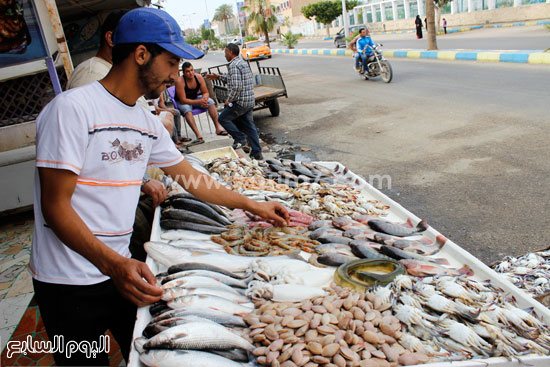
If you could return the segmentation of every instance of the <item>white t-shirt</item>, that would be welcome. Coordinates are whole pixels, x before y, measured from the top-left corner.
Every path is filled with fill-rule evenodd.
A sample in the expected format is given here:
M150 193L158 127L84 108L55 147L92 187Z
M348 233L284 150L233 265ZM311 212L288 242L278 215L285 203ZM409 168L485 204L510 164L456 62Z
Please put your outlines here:
M84 61L77 66L72 73L68 81L66 89L70 89L85 85L104 78L109 72L112 66L109 62L101 58L95 56L91 58Z
M36 166L70 170L78 175L76 187L70 204L96 237L119 254L128 257L130 239L143 176L147 168L154 166L163 167L175 165L184 159L173 143L165 128L155 117L139 105L128 106L109 93L98 81L63 93L47 105L37 119L37 145ZM29 267L34 279L50 283L84 285L99 283L107 279L91 262L62 243L48 226L42 215L39 175L36 168L35 175L34 199L35 229Z

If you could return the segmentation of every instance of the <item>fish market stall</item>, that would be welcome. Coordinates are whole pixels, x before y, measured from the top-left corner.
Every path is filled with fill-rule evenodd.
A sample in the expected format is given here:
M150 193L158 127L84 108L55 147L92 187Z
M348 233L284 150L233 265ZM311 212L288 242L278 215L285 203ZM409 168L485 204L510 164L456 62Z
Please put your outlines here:
M278 201L289 207L290 221L287 227L278 228L249 213L208 204L181 190L172 194L156 211L151 241L144 245L148 255L147 263L162 285L164 294L161 302L138 310L129 365L206 365L241 366L249 362L274 366L355 366L368 367L418 365L429 363L433 366L550 366L550 311L416 216L337 162L297 162L286 160L267 160L265 164L237 158L223 157L203 162L195 158L189 160L196 168L209 174L221 183L255 200Z

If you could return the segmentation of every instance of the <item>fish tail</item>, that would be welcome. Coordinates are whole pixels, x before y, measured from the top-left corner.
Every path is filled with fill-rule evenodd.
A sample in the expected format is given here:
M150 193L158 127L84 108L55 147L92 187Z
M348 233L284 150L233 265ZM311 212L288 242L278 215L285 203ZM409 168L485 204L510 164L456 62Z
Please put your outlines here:
M459 273L463 275L473 276L474 274L474 273L470 266L469 266L465 264L464 266L459 269L458 270Z
M437 246L438 244L440 248L446 243L447 239L446 237L440 234L436 236L436 240Z
M430 227L429 226L426 220L421 220L417 225L416 227L417 231L421 232L426 230Z

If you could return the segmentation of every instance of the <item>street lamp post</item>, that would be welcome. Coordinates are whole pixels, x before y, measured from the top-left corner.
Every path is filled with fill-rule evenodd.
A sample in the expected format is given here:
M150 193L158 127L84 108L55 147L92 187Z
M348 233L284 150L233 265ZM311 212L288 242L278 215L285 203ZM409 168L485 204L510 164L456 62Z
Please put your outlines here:
M193 28L191 20L191 16L196 15L196 13L192 13L188 14L182 14L183 17L188 17L189 25L191 30Z

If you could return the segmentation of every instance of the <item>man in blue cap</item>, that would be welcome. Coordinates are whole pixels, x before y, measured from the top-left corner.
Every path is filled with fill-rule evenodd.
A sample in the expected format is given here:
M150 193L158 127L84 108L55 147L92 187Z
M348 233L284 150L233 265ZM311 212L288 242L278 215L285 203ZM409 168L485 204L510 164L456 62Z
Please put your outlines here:
M176 148L163 126L149 113L135 102L140 97L157 98L166 86L177 77L180 58L199 58L204 54L185 43L176 21L165 12L157 9L139 8L129 12L122 17L113 36L112 69L104 79L63 93L47 105L37 119L37 147L34 201L35 229L29 266L40 311L50 340L58 340L66 347L53 354L57 365L109 365L100 337L109 329L119 344L126 361L130 350L136 307L151 304L159 300L163 292L147 264L129 258L128 246L142 178L147 167L157 166L176 179L192 194L205 201L233 208L241 208L263 217L277 225L283 225L289 218L286 209L277 202L256 202L229 190L193 168ZM96 347L91 354L85 350L95 343ZM82 346L77 352L74 345Z

